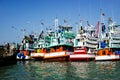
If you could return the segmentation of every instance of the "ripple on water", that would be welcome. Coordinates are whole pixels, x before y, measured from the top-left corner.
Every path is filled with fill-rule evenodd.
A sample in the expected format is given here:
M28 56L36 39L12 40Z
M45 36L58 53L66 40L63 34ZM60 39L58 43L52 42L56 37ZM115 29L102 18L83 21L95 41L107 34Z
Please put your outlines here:
M4 67L0 67L0 80L120 80L119 73L120 75L120 62L118 61L114 61L96 62L52 62L36 61L27 61L23 62L19 62L15 65L8 66Z

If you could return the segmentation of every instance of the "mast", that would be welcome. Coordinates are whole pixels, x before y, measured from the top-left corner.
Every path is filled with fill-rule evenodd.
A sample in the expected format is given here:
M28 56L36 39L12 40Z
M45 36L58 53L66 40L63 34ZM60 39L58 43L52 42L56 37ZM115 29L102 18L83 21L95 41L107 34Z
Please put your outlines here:
M104 15L105 17L104 11L103 13L102 9L100 9L100 14L101 18L100 16L101 20L100 19L101 23L101 28L100 29L101 37L104 38L106 33L105 28L106 30L105 24Z
M21 30L23 33L23 38L25 38L26 33L26 29L21 29Z
M101 20L100 18L102 24L103 22L104 24L104 18L105 14L103 12L101 8L100 11L101 16L100 14L100 16Z
M43 29L42 28L44 24L42 21L40 27L41 33Z
M99 48L101 48L101 41L103 41L103 38L107 37L106 36L106 34L105 27L106 29L104 19L105 14L103 12L101 8L100 10L100 22L102 23L99 23L99 38L98 36L99 40Z
M56 33L58 26L58 18L56 16L55 23L55 37L57 37Z
M104 38L102 37L102 31L101 30L103 29L101 28L102 26L101 25L104 22L104 17L103 17L104 14L103 14L102 9L100 9L100 21L99 20L97 26L98 26L98 38L99 38L99 48L101 48L101 42L102 41L101 38ZM101 26L101 27L100 26Z
M82 20L80 20L80 28L82 25Z
M58 18L56 16L55 23L55 31L57 29L58 25Z
M76 23L76 31L78 35L79 32L78 23Z

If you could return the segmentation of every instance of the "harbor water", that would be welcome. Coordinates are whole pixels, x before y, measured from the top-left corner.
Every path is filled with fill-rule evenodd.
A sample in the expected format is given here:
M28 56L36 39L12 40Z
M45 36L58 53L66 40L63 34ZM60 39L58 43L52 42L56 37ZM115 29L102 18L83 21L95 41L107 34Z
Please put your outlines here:
M18 61L17 64L12 65L8 66L0 67L0 80L120 80L120 61L113 61L97 62L65 62L53 62L37 61L32 60L30 61Z

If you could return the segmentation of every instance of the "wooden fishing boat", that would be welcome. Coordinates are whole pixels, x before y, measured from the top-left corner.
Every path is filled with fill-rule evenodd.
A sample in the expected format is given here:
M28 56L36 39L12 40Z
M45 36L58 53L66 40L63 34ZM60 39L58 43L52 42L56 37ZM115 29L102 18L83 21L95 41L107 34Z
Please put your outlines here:
M103 34L104 32L101 33L102 37L103 36L99 42L98 54L96 55L95 60L98 61L103 61L112 60L110 61L116 60L120 60L120 44L119 46L120 41L119 30L118 25L115 25L114 22L113 23L112 20L108 21L109 23L109 27L108 31L109 29L108 36L105 36L104 38ZM104 26L103 24L102 27Z
M84 41L81 40L84 38L80 38L76 40L78 40L78 45L74 46L74 54L71 54L69 58L70 61L81 61L85 60L88 61L94 59L95 55L94 54L93 55L91 51L90 53L90 48L88 51L88 48L83 44L85 44Z
M37 60L43 60L44 55L46 51L45 50L44 48L40 49L37 49L37 51L31 53L30 57Z
M62 61L67 60L68 60L69 55L74 53L73 46L73 41L72 43L74 36L75 38L75 35L72 31L72 27L66 26L59 26L59 30L58 28L57 32L53 32L50 37L50 44L47 48L46 46L46 53L44 55L44 59L47 60L52 60L50 61L56 60L54 61L58 60L56 61L60 60L64 60Z
M90 51L95 48L96 48L97 42L96 44L97 40L93 41L95 40L89 39L88 40L89 35L88 37L88 33L83 33L82 27L81 30L78 31L80 31L76 36L74 40L74 54L71 54L69 58L70 61L84 61L82 60L87 61L89 61L94 59L95 57L95 55ZM92 46L93 45L95 46Z
M34 37L30 37L30 35L28 36L24 36L23 40L20 47L19 52L16 56L16 59L19 60L28 60L32 58L30 56L31 52L34 52L33 44L34 40L33 42Z
M36 45L34 45L34 47L35 51L31 53L30 57L37 60L43 60L44 55L46 51L45 50L45 43L44 39L39 39Z
M58 46L53 46L49 48L48 47L44 56L44 59L46 60L50 59L49 60L51 59L54 60L58 60L56 61L60 60L65 61L63 60L68 60L69 56L69 55L75 53L73 51L73 47L68 45L56 45Z
M104 49L102 49L98 50L98 54L95 58L96 61L105 61L112 60L110 61L119 60L120 59L120 55L117 55L112 52L112 49L106 48Z

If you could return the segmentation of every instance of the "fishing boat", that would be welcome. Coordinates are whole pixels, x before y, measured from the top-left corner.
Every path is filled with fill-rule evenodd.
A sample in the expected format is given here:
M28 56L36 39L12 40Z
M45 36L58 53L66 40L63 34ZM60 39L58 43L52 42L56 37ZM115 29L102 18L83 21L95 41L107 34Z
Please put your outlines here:
M116 50L112 48L107 45L105 41L104 41L100 43L101 46L98 50L98 52L96 56L95 55L95 60L98 61L111 61L109 60L113 61L116 60L120 60L120 56L119 53L114 53L117 52L112 50Z
M33 44L34 40L33 42L33 38L30 34L29 36L26 36L24 37L20 47L19 52L16 56L16 59L19 60L28 60L32 58L30 56L31 52L34 52Z
M120 55L119 50L120 52L119 48L120 48L119 42L120 44L120 37L118 33L116 35L116 31L115 28L119 26L114 25L112 21L111 23L110 21L108 29L109 30L105 37L104 38L104 34L101 33L102 37L100 41L99 42L99 46L98 53L95 58L96 61L102 61L113 60L111 61L116 60L120 60ZM103 27L104 26L106 25L102 25L102 29ZM119 30L118 28L117 30Z
M113 54L112 49L111 49L107 46L106 46L105 42L101 42L101 44L100 42L101 46L102 47L98 48L97 55L95 57L95 61L101 61L110 60L114 60L116 56L116 55Z
M120 55L120 25L116 25L115 22L114 22L110 19L108 20L109 24L109 29L110 27L109 32L109 37L110 35L109 42L109 46L111 50L112 48L113 52L114 53L117 55Z
M49 59L50 61L50 59L55 60L53 59L58 60L68 60L69 56L69 55L74 53L72 48L74 47L67 45L58 45L54 46L51 46L49 49L48 47L44 56L44 59L47 60Z
M44 55L46 51L44 50L46 50L46 46L49 40L47 37L46 39L46 37L43 30L42 30L37 38L37 35L36 38L37 39L35 43L34 41L34 47L35 51L31 53L30 57L31 55L31 58L38 60L43 60Z
M92 54L92 50L91 52L93 46L93 49L94 47L94 43L97 43L91 39L87 39L89 38L88 33L85 32L85 29L84 31L81 25L81 29L80 29L78 34L76 36L74 40L74 54L71 54L69 60L72 61L76 61L87 60L87 61L91 60L95 58L95 56L96 55ZM93 45L92 47L91 44L92 45Z
M45 48L44 47L44 39L40 39L37 43L38 44L34 45L34 47L35 51L31 53L30 57L35 59L38 60L43 60L45 50L44 52Z
M85 39L85 46L87 47L89 55L90 54L96 54L96 51L98 50L96 50L98 46L98 39L95 35L95 27L97 26L93 27L95 26L90 26L88 30L87 28L87 33L89 34Z
M103 49L99 49L98 51L98 54L95 58L96 61L106 61L110 60L114 61L115 60L119 60L120 58L120 56L119 55L115 55L112 51L111 49L107 48Z
M46 53L44 55L44 59L47 60L53 60L51 61L56 60L54 61L59 60L68 60L69 55L74 53L73 46L73 39L75 36L75 35L72 31L72 27L68 26L56 26L56 31L51 31L51 34L49 35L50 39L50 43L48 47L46 47ZM55 21L57 21L56 19Z

